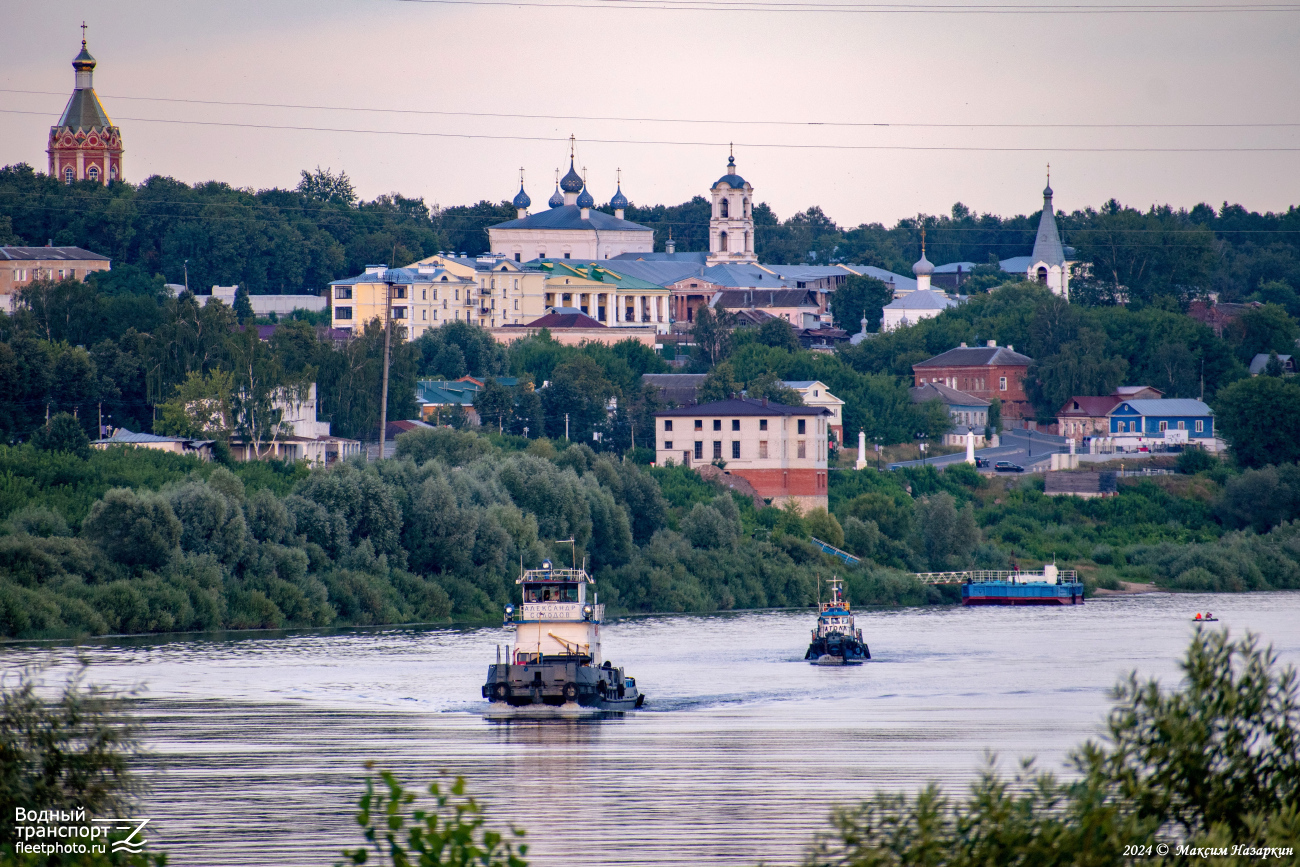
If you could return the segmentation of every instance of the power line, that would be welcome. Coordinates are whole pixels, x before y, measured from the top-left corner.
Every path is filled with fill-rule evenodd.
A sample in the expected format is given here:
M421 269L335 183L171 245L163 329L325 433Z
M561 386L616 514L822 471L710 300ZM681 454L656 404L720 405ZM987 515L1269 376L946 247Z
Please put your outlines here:
M885 129L891 128L946 129L1219 129L1292 128L1300 127L1300 122L1238 123L958 123L812 121L674 118L529 114L500 112L479 112L421 109L406 109L214 100L101 94L106 99L218 106L333 111L446 117L457 116L498 119L599 122L814 127ZM55 96L63 97L66 92L58 92L0 88L0 93Z
M1292 3L1197 4L1187 3L1155 4L1049 4L1045 3L1007 4L866 3L788 2L757 0L610 0L606 2L534 2L522 0L395 0L401 2L440 5L599 9L609 11L666 11L867 14L952 14L1023 15L1027 14L1078 15L1126 14L1267 13L1300 11L1300 5Z
M1153 147L1014 147L923 145L884 145L814 144L748 142L692 141L586 138L587 143L603 144L723 148L733 144L738 147L765 149L876 151L1016 152L1047 153L1277 153L1300 152L1300 147L1206 147L1184 148ZM290 125L258 124L254 123L127 117L119 117L123 121L216 127L377 135L504 141L568 142L568 137L483 134ZM48 116L48 112L0 109L0 113L42 116Z

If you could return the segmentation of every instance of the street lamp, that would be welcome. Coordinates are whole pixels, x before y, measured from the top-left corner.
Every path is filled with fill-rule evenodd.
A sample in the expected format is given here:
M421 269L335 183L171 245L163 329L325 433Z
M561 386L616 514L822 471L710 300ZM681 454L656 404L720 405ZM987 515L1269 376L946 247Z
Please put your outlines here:
M1028 457L1032 458L1032 437L1033 429L1027 429L1028 449Z
M875 442L875 449L877 456L877 472L881 471L882 440L881 435L874 438Z
M926 445L925 441L926 437L926 433L920 432L915 435L919 440L919 449L923 467L925 466L925 459Z

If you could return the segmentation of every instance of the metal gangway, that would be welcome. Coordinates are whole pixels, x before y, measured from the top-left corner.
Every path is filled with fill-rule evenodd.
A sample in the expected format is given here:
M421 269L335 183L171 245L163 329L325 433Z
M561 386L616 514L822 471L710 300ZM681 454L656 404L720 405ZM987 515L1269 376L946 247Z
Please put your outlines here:
M818 547L825 553L840 558L850 565L857 565L861 562L859 558L812 536L811 542Z
M914 573L921 583L938 585L947 584L981 583L1009 581L1013 583L1044 581L1045 575L1040 572L1028 572L1013 570L968 570L951 572L934 572ZM1078 582L1077 572L1073 570L1058 570L1056 579L1057 583L1069 584Z

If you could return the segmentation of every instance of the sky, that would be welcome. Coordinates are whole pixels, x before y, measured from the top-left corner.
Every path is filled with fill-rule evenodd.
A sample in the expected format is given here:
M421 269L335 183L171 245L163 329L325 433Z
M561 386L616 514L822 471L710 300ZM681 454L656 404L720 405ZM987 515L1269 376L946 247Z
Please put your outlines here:
M1278 211L1300 202L1300 6L1291 12L1085 14L939 14L628 9L626 0L528 0L533 3L578 2L601 8L377 0L133 0L62 0L54 4L0 0L8 36L0 60L0 165L26 162L44 172L46 139L71 92L83 19L97 67L94 86L125 140L124 175L133 182L158 173L191 183L215 180L253 189L295 186L302 169L346 170L363 199L394 191L443 206L514 197L521 167L536 211L554 190L554 169L566 170L570 134L597 203L609 200L621 169L623 191L635 204L675 204L704 193L724 171L731 141L739 171L782 219L816 204L842 227L947 212L958 200L974 211L1010 215L1037 211L1049 161L1057 209L1096 207L1113 197L1131 206L1239 203L1254 211ZM1236 127L1019 127L1045 124L1250 124ZM203 105L193 101L277 104L282 107ZM1218 148L1279 150L1185 152Z

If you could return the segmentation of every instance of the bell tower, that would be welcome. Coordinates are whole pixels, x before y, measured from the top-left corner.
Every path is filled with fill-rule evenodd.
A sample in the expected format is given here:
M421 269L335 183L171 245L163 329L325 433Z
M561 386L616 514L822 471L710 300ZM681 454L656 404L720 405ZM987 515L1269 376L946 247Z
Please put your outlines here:
M754 244L753 187L736 173L734 151L729 157L726 174L711 187L712 209L710 223L710 253L707 261L709 265L733 263L757 263Z
M74 181L88 180L107 185L112 181L123 179L122 168L123 143L120 131L106 114L93 88L93 73L97 63L87 48L84 21L81 51L72 62L75 74L74 91L57 125L51 127L48 143L49 174L70 184Z

